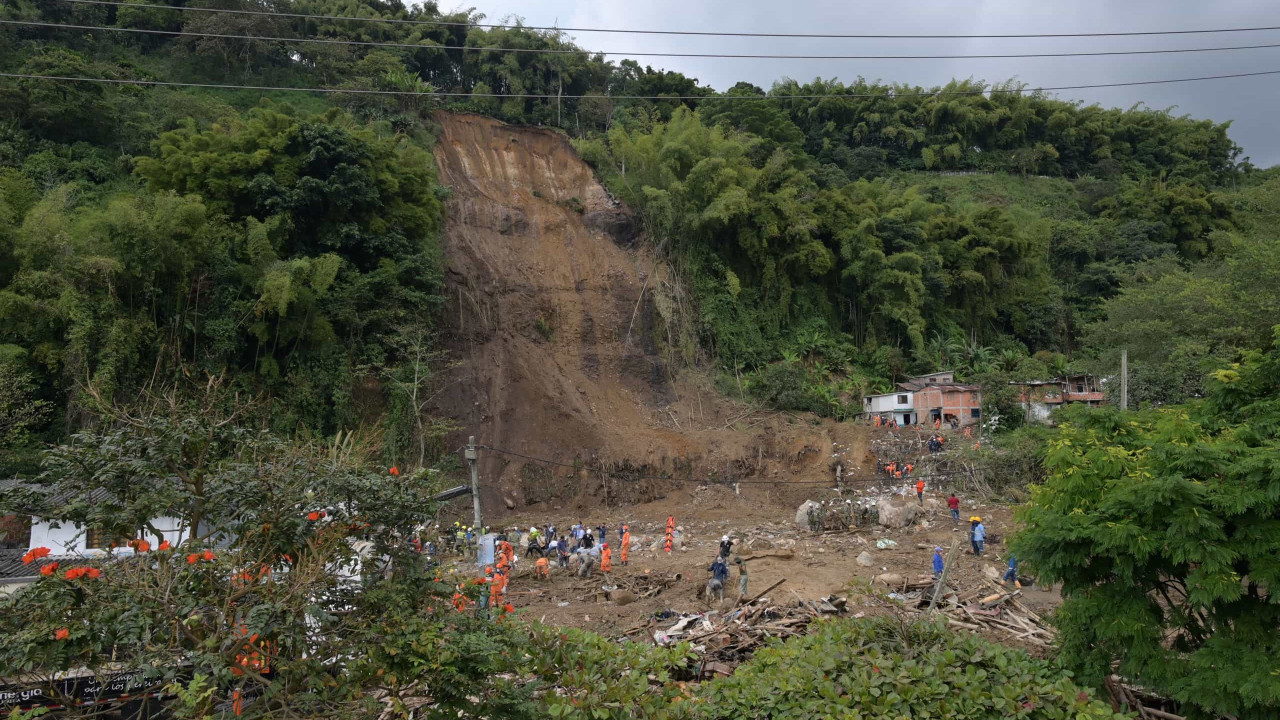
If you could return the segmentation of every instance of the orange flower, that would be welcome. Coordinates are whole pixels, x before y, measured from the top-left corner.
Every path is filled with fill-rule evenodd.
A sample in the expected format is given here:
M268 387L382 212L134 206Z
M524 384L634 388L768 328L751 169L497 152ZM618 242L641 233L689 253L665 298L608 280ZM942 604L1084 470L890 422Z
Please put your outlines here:
M149 552L151 548L149 541L145 540L138 540L135 546L138 552Z
M65 573L65 578L69 580L76 580L85 575L88 568L82 567L75 567L68 569Z
M397 466L393 466L389 469L389 473L393 476L399 476L400 473Z
M42 576L51 576L55 574L59 566L59 563L56 562L43 566L40 571Z
M38 559L48 556L51 552L49 548L45 547L37 547L29 550L22 558L23 564L29 564Z
M320 519L320 513L316 511L312 511L306 516L308 520L313 522Z
M170 549L172 544L167 540L163 540L158 547L158 550L162 551L166 551Z
M205 550L201 556L203 560L208 561L213 561L216 555L210 550Z
M514 612L515 608L510 604L508 603L503 606L503 610L506 612Z
M186 557L188 564L195 564L199 559L199 555L195 554L188 554Z
M89 567L86 571L87 576L92 579L96 579L100 577L101 573L100 569L93 567Z
M56 630L54 634L55 640L62 641L68 639L70 634L68 629L64 627Z

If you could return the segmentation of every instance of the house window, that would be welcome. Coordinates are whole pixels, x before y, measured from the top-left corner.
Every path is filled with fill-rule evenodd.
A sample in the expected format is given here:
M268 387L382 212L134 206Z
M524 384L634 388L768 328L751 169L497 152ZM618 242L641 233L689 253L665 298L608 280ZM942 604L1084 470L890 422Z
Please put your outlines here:
M937 378L929 378L928 381L930 383L935 383L937 382Z
M107 549L113 542L117 545L124 545L127 541L121 540L111 541L101 528L92 527L87 530L85 535L86 549Z
M973 408L970 412L971 418L980 418L980 408Z
M907 395L897 395L897 403L901 405L902 404L906 404L910 401Z
M9 515L0 517L0 549L24 549L29 547L30 535L30 516Z
M1076 391L1077 393L1081 393L1085 392L1084 385L1082 384L1077 384L1076 387Z

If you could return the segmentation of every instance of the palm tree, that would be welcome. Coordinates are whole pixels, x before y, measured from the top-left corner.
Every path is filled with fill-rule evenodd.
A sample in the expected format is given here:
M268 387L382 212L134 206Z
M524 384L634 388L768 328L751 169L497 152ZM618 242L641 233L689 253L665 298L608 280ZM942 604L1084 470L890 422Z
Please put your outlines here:
M1053 357L1050 364L1050 368L1056 377L1065 377L1071 373L1071 367L1070 362L1066 356L1057 352Z
M1020 363L1023 357L1021 353L1014 349L1010 348L1006 348L999 353L998 359L998 363L1001 369L1007 372L1011 372L1015 370Z
M941 368L947 368L956 362L963 351L964 347L960 339L954 334L944 334L940 331L935 331L927 342L925 348L926 355Z
M989 347L983 346L974 338L965 344L964 352L969 370L974 374L989 371L993 364L995 357L995 353L993 349Z

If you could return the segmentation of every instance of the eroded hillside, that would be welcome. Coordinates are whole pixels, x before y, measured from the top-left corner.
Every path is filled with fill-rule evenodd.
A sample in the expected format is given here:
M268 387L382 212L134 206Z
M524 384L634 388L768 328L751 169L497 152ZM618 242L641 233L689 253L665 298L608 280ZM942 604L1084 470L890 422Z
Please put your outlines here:
M486 451L482 456L482 480L488 508L519 507L540 503L593 505L651 500L688 483L677 480L632 480L634 476L815 481L832 478L837 461L853 474L868 462L859 429L805 416L759 412L717 394L702 376L672 370L657 351L665 329L653 297L661 267L643 249L629 211L613 200L562 135L469 115L440 114L441 137L436 152L442 182L451 189L446 230L450 341L454 364L438 398L439 410L455 418L463 428L454 443L474 433L479 443L567 464L559 467ZM808 490L752 484L749 490L788 503Z

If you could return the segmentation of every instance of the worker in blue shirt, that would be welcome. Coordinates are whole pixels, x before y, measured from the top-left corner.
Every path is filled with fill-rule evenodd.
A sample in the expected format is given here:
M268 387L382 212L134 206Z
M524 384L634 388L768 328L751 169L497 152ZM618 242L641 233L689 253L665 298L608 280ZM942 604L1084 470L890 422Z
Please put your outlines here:
M1011 581L1016 588L1021 588L1021 585L1017 578L1017 562L1016 557L1010 556L1008 564L1008 568L1002 579L1002 584L1007 584Z
M971 524L971 540L974 553L976 556L981 557L986 534L985 529L979 516L974 516L970 518Z
M943 572L945 566L942 554L942 547L935 547L935 551L932 559L933 567L933 573L935 580L940 578Z

